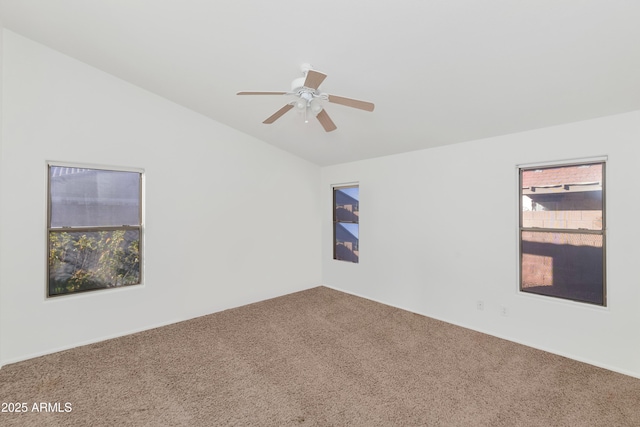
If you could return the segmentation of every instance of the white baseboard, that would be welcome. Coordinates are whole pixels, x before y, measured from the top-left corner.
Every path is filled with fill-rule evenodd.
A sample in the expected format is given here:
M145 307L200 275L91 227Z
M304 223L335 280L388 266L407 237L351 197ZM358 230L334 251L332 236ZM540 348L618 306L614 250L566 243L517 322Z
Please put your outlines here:
M382 301L353 292L324 284L328 288L372 301L437 320L495 337L526 346L580 362L632 377L640 379L640 374L622 369L575 355L536 345L529 342L498 334L491 332L472 326L455 322L403 307Z
M11 359L0 361L0 368L12 364L35 358L44 356L79 347L96 343L133 334L181 322L189 319L176 319L178 320L173 320L126 331L115 334L107 335L68 345L45 350L40 352L37 352Z
M117 333L102 336L64 346L56 347L38 352L23 355L19 357L6 360L0 360L0 369L4 366L47 355L75 348L125 336L181 322L231 309L237 308L246 305L262 301L261 299L256 301L250 301L240 305L207 312L193 314L183 318L176 318L169 321L154 324L139 328L132 329ZM292 290L279 294L267 296L264 300L275 298L289 294L306 290L323 285L319 284L315 284L295 290Z

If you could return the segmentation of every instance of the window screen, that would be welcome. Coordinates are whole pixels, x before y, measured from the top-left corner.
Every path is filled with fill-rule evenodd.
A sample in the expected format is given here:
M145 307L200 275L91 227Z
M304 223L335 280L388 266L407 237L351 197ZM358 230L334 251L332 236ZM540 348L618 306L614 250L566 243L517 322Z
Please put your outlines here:
M605 277L605 244L604 163L586 163L582 164L524 169L520 169L520 261L520 290L525 292L606 306Z
M333 199L334 251L334 259L359 263L359 186L333 187Z
M49 165L48 281L48 295L53 296L141 283L141 200L141 173L135 172L69 167Z

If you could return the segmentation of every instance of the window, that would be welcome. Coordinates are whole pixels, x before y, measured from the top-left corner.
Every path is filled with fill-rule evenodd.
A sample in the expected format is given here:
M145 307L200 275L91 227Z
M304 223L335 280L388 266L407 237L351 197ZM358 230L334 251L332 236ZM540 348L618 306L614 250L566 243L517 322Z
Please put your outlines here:
M48 184L48 297L137 284L141 283L142 176L140 172L107 170L49 165Z
M597 162L537 168L520 168L520 290L525 292L606 306L605 277L605 203L604 192L605 162Z
M356 185L333 187L333 200L334 250L334 259L347 261L358 263L359 259L359 187Z

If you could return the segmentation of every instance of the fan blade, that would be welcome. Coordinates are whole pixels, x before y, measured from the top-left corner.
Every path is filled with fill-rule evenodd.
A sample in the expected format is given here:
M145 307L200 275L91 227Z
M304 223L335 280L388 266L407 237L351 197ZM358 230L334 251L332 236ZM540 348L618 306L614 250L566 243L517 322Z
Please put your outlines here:
M368 111L374 111L374 104L369 102L348 98L332 95L328 95L328 101L330 102L339 104Z
M292 104L287 104L271 116L262 122L265 124L271 124L274 122L295 106Z
M241 91L243 92L238 92L237 95L284 95L288 93L286 92L274 92L256 91Z
M304 86L313 89L317 89L327 76L326 74L313 70L308 70L304 84Z
M321 124L327 133L337 129L337 127L331 119L326 111L326 110L323 109L318 113L316 117Z

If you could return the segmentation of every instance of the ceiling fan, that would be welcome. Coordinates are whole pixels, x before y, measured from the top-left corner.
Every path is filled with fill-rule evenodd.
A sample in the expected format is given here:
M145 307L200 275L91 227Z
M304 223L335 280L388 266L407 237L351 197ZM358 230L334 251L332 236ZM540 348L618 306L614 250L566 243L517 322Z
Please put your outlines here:
M300 67L304 76L294 80L291 85L291 91L287 92L281 91L242 91L237 93L237 95L291 95L297 98L290 102L262 122L265 124L271 124L295 107L304 113L305 117L305 122L308 122L308 114L314 115L327 133L338 128L331 119L323 106L321 101L326 101L368 111L374 111L374 104L369 102L323 93L317 89L327 76L326 74L312 69L311 64L304 64Z

